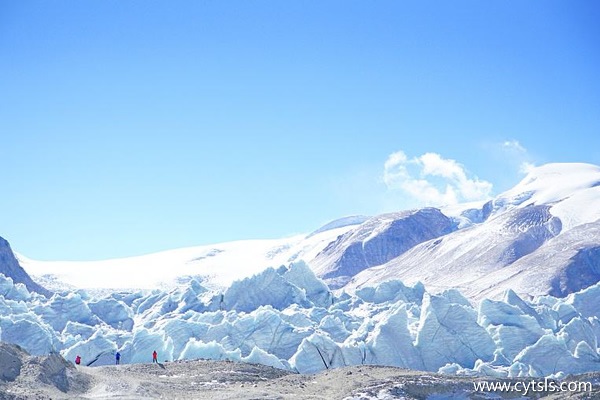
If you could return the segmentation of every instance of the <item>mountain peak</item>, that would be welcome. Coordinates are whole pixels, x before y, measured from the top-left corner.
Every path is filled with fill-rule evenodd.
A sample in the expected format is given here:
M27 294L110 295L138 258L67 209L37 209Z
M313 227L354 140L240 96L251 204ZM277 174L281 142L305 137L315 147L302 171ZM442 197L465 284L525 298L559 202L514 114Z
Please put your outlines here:
M553 195L559 200L569 193L600 185L600 167L592 164L578 163L550 163L532 169L522 181L518 183L515 187L507 192L521 192L526 191L543 192L546 196Z
M586 190L600 186L600 167L592 164L580 163L550 163L532 169L516 186L501 194L494 201L496 208L510 205L515 206L537 204L546 204L551 205L560 202Z

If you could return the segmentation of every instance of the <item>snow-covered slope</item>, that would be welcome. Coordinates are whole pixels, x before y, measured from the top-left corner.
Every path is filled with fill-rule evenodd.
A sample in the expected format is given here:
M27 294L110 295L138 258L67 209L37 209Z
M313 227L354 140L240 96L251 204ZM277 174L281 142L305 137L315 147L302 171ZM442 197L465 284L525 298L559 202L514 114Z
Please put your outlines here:
M562 230L566 231L584 223L593 222L600 218L600 167L595 165L579 163L555 163L541 166L534 169L516 186L497 197L493 202L494 214L515 207L526 207L530 205L551 205L551 213L562 221Z
M269 267L277 267L298 259L313 259L323 248L353 227L352 223L362 221L358 219L353 222L348 219L338 225L334 221L326 228L310 235L299 235L289 238L270 240L248 240L179 249L135 257L97 261L39 261L30 259L23 255L17 256L23 268L47 286L54 289L75 288L148 289L163 287L171 287L186 281L190 276L202 281L207 288L225 288L235 280L250 276Z
M584 164L550 164L535 169L518 185L477 209L460 210L460 214L453 216L462 228L447 235L421 243L390 261L363 271L355 276L345 289L352 291L365 285L374 285L389 279L400 279L409 284L421 281L433 290L441 291L450 288L459 288L471 298L498 296L508 287L523 295L553 294L563 296L596 283L600 279L598 253L600 246L600 232L597 227L600 216L600 167Z
M503 213L484 224L477 224L437 239L431 240L414 247L402 255L384 264L364 271L356 276L348 287L360 287L367 282L370 284L390 279L400 279L410 284L421 281L433 289L444 290L451 287L459 288L470 296L477 296L481 290L486 289L479 284L480 279L488 277L490 273L505 268L524 256L534 251L560 230L560 221L551 215L547 206L533 206L531 207L514 209ZM491 281L492 286L498 281Z
M308 260L315 272L327 282L329 286L335 289L343 286L355 275L363 270L373 266L380 265L402 254L416 245L430 239L444 235L455 229L455 223L435 208L424 208L424 209L385 214L374 217L367 220L359 226L339 237L316 256L315 260Z
M600 280L600 221L579 225L568 231L545 243L536 251L523 257L507 267L489 274L485 279L490 289L483 292L482 296L493 296L501 292L506 287L518 288L521 293L533 296L548 293L553 296L562 297L583 289Z

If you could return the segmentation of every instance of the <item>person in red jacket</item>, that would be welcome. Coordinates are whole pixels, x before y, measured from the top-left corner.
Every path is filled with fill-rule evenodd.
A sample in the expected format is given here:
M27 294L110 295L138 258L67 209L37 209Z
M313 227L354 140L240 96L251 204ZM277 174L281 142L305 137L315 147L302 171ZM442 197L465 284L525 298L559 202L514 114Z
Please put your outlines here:
M81 358L78 354L75 359L75 361L76 365L80 365L81 361Z
M157 358L157 353L155 349L152 354L153 359L153 363L158 363Z

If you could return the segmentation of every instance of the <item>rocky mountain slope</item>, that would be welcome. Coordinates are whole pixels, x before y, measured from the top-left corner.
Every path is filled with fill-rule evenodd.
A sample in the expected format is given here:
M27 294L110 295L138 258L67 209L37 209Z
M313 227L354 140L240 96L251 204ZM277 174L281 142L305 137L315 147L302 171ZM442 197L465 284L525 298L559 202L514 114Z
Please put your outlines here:
M33 291L47 296L51 295L51 292L32 280L28 274L21 266L15 256L8 242L0 236L0 273L8 277L12 278L13 282L17 283L21 283L25 285L29 291Z
M384 214L371 218L338 238L319 253L310 263L317 275L324 279L332 289L343 287L353 276L362 271L373 266L381 265L399 256L419 244L431 239L445 235L455 230L455 223L438 209L431 208Z
M76 370L75 365L66 361L59 353L54 353L44 356L32 356L18 346L0 342L0 399L4 400L65 398L68 394L74 398L78 398L84 392L92 386L90 377L80 373Z
M600 167L583 164L550 164L535 169L518 185L478 208L462 210L459 214L447 215L458 224L459 228L447 234L421 242L391 260L359 272L345 288L351 291L368 284L373 285L391 279L399 279L411 284L422 281L431 291L458 288L469 297L478 299L498 295L509 288L524 296L551 294L557 296L564 296L594 284L600 280L599 258L600 240ZM440 218L431 218L423 222L423 226L436 226ZM365 241L358 240L346 247L364 245ZM351 236L361 228L357 228L345 235ZM331 253L337 249L328 249Z

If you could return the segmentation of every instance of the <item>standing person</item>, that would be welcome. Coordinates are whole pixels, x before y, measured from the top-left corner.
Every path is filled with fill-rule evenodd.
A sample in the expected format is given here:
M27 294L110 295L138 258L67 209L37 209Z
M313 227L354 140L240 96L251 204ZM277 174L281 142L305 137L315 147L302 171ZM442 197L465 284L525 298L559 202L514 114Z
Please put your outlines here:
M81 361L81 359L80 355L77 355L75 359L75 363L76 365L80 365Z
M157 354L156 350L154 350L152 355L153 359L153 363L158 363L157 358Z
M120 360L121 356L119 352L118 351L115 353L115 357L116 365L119 365L120 364Z

